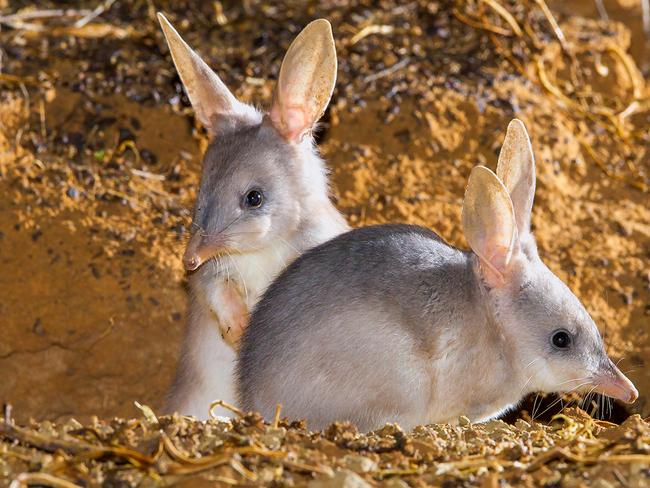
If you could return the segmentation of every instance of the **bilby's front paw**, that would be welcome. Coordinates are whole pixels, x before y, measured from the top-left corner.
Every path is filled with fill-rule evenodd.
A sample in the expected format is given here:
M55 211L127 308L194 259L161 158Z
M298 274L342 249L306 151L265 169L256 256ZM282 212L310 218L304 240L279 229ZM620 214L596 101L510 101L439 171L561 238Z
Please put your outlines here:
M218 321L219 332L226 343L237 350L240 338L248 322L249 316L248 308L237 286L232 282L223 282L219 284L211 302L211 309L216 314Z
M248 311L244 309L240 312L229 317L220 318L219 323L219 329L222 337L226 342L229 345L236 350L238 350L240 339L248 322Z

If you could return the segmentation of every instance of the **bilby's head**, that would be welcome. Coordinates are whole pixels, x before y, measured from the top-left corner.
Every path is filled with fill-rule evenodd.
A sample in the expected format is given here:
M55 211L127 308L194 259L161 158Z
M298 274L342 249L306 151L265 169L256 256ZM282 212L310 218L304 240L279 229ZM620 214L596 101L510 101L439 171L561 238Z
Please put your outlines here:
M475 167L470 176L463 207L463 222L464 232L475 256L475 271L483 287L485 304L506 342L515 352L516 369L525 380L527 391L558 392L581 391L595 391L629 403L636 400L638 393L634 386L607 356L602 338L592 319L579 300L569 289L540 259L530 228L530 223L536 182L534 157L528 135L522 122L514 120L510 123L499 158L496 174L482 166Z
M269 113L263 113L237 99L214 72L182 39L163 15L159 13L159 19L179 75L198 118L211 135L211 142L204 157L201 181L194 211L192 235L183 258L185 269L194 270L211 258L223 254L254 252L280 240L287 240L298 227L306 211L304 203L310 200L328 200L328 191L324 166L316 151L311 135L312 130L328 105L336 79L336 55L330 23L322 19L312 22L294 39L283 60Z

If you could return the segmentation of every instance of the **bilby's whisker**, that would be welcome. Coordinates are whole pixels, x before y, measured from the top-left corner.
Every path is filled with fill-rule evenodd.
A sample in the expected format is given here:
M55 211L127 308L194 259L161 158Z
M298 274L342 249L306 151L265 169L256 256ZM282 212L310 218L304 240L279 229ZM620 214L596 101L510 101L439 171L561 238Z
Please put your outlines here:
M560 402L562 401L562 396L559 396L556 400L551 403L547 408L538 415L540 417L545 414L545 413L551 409ZM588 382L587 382L580 385L578 385L567 392L567 394L571 393L577 389L590 383ZM535 418L535 416L533 416L533 421Z
M301 251L300 251L292 244L287 240L280 236L277 237L282 241L294 251L299 255L301 254Z
M532 419L533 421L536 417L537 405L537 403L540 398L540 396L538 392L535 397L533 405Z
M241 283L244 288L245 295L247 304L249 298L246 283L246 281L243 276L235 260L230 253L227 253L228 258L230 258L230 260L233 264L236 270L240 277Z
M544 358L540 357L537 357L539 358L534 359L525 366L525 368L528 368L529 367L537 361Z
M583 381L587 379L590 379L591 377L590 375L579 378L577 378L568 380L558 383L557 382L557 386L564 385L564 384L576 381Z

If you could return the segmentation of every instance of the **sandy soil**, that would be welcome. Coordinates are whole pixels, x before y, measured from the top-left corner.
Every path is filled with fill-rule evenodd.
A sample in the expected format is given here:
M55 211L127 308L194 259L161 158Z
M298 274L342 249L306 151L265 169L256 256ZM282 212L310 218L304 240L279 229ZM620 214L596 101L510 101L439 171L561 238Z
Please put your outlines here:
M331 168L336 203L354 226L380 222L408 222L430 226L452 243L464 245L460 227L461 198L470 168L479 163L494 167L507 122L515 115L523 119L530 132L538 163L538 188L533 224L543 258L583 300L602 330L610 354L621 363L642 394L634 409L650 416L650 307L648 173L650 158L650 105L642 106L616 129L609 119L571 108L541 86L536 60L543 57L554 80L571 99L621 112L637 96L641 101L650 97L648 51L641 43L638 9L621 9L634 31L634 60L629 71L608 45L628 51L631 35L624 25L559 17L569 44L586 47L578 56L584 85L574 91L566 58L540 11L513 9L517 20L527 19L539 39L522 41L500 38L498 50L488 35L459 21L451 12L452 3L399 5L387 1L381 10L358 4L318 8L242 6L223 2L227 23L217 29L213 7L159 5L244 100L267 104L282 54L299 28L312 18L324 15L332 20L341 62L337 90L320 135L320 147ZM3 65L0 77L0 289L0 401L12 403L17 419L135 415L134 399L159 408L174 367L185 318L184 274L180 262L206 138L194 122L149 6L119 1L101 20L71 34L64 21L37 35L21 29L0 31ZM353 43L354 35L370 24L392 26L392 32L369 35ZM508 27L499 17L489 14L493 24ZM473 15L476 7L470 3L466 14Z
M371 433L361 433L351 424L335 423L322 432L309 432L303 423L283 420L269 424L253 413L231 422L198 422L176 416L157 418L150 414L127 420L93 421L85 426L74 420L58 424L44 422L26 428L0 422L0 452L9 454L0 458L0 483L16 480L26 485L73 487L92 486L148 487L171 486L183 488L213 486L292 486L314 488L355 488L462 487L617 487L646 488L649 475L650 425L635 414L620 425L594 419L582 411L570 409L548 424L519 420L512 425L499 420L474 425L464 420L459 425L439 424L420 426L407 433L391 423Z

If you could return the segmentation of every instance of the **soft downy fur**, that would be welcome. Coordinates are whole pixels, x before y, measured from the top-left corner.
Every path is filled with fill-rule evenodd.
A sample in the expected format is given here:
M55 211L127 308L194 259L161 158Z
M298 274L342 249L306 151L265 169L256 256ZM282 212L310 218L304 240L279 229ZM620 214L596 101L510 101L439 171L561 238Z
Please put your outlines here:
M477 422L496 417L533 391L552 392L592 389L625 401L635 401L637 390L609 359L597 328L576 296L540 261L529 226L535 188L535 165L530 141L522 123L515 119L508 127L496 174L482 166L475 167L470 175L463 206L463 227L472 252L463 252L444 243L435 233L417 226L385 225L353 230L307 252L291 264L270 287L258 305L243 338L237 370L241 407L271 416L278 402L290 418L305 418L310 428L322 428L336 420L350 420L363 430L376 428L387 422L397 422L404 428L426 423L455 421L462 414Z
M346 222L330 201L326 168L316 149L311 132L329 102L336 78L336 57L330 24L324 20L317 20L308 25L293 42L284 59L270 112L265 114L237 100L220 79L182 39L165 18L158 15L175 64L198 118L208 130L212 139L204 157L202 176L194 212L192 234L183 259L189 274L188 324L178 367L165 410L206 419L210 403L218 399L231 403L235 401L233 371L239 337L247 324L249 313L274 277L302 252L348 229Z

